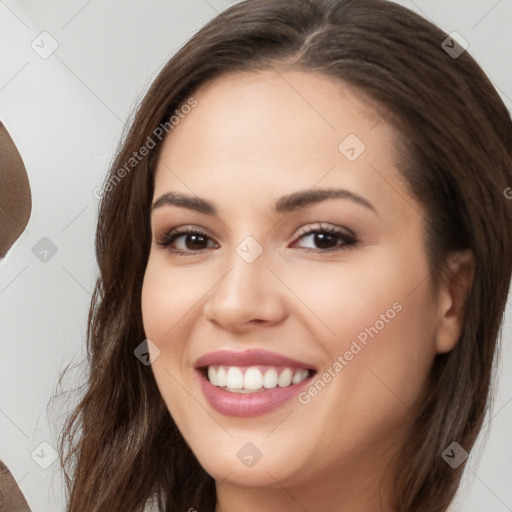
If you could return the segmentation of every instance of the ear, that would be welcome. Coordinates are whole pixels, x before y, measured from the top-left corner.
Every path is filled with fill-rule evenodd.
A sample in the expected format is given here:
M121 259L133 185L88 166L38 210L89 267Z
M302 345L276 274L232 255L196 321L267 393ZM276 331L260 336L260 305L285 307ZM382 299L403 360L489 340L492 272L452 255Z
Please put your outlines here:
M475 269L475 261L473 253L469 250L452 253L448 258L439 287L438 304L438 326L436 340L436 349L438 353L443 353L448 352L455 347L461 336L464 318L466 300L470 292L472 287Z

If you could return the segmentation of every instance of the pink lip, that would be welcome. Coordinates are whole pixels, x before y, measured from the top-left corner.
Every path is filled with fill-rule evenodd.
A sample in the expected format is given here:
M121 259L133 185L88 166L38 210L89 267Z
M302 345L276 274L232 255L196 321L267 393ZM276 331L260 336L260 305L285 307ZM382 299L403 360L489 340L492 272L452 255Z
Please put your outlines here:
M195 365L196 371L203 394L211 406L218 412L227 416L240 417L253 417L269 413L294 398L306 387L310 384L312 376L297 384L281 388L279 387L249 394L233 393L212 385L205 376L204 368L215 364L229 366L250 366L265 365L283 367L313 369L310 365L270 352L252 349L243 352L219 351L208 354L200 358Z

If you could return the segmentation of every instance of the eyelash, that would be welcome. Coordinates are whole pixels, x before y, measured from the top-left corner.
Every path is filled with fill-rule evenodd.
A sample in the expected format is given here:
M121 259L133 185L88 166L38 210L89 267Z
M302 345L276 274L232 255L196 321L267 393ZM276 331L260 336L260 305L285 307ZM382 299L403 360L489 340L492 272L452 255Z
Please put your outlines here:
M303 232L298 235L297 239L319 233L332 235L337 237L342 240L343 244L327 249L318 249L304 248L310 252L328 253L347 249L356 245L358 242L354 234L349 234L337 228L329 227L324 227L320 224L319 228L308 228ZM159 237L156 242L161 248L169 248L172 243L177 239L185 235L196 235L212 240L207 234L199 230L185 227L183 228L177 228L166 233ZM196 254L208 248L202 248L204 249L184 251L173 249L169 250L174 254L180 256L186 256Z

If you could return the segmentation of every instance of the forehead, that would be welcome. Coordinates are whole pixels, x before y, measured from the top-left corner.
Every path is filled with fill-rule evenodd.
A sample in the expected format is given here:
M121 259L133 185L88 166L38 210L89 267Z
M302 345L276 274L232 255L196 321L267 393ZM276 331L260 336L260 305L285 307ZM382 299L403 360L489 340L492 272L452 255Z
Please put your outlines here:
M397 169L396 149L399 145L399 137L383 118L383 109L342 82L321 75L296 71L272 71L227 74L203 86L192 95L198 104L173 129L164 142L155 177L155 196L170 189L211 198L212 202L235 201L234 193L271 198L305 188L343 186L376 200L389 209L393 202L404 202L400 194L408 195L407 186Z
M233 157L238 149L243 149L242 157L246 162L258 154L262 157L274 151L290 150L290 160L294 153L305 153L310 148L327 150L327 154L338 153L338 145L348 134L354 134L372 146L380 139L389 139L393 137L392 130L383 120L383 110L377 103L359 95L345 84L322 75L295 71L282 72L270 70L262 72L239 73L224 75L201 87L193 95L198 104L173 130L167 141L167 146L185 149L194 148L198 158L206 155L206 147L227 151ZM305 143L306 148L296 146L298 142ZM310 152L310 159L316 156ZM201 139L190 140L193 136ZM375 127L380 128L373 133Z

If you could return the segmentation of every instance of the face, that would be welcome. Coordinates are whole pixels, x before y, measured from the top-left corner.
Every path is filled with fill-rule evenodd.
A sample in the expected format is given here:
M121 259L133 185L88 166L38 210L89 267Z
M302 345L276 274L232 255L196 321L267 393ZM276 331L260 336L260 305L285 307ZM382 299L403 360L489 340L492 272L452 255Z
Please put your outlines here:
M316 485L339 485L341 474L349 479L378 473L413 420L435 355L440 350L437 329L438 307L431 285L423 233L424 215L397 169L398 138L373 105L343 84L320 75L287 71L280 74L270 72L224 75L194 93L197 105L171 132L163 146L156 170L151 224L153 240L141 295L145 333L160 352L151 366L158 386L172 417L201 464L218 481L244 487L274 485L276 480L287 489Z

